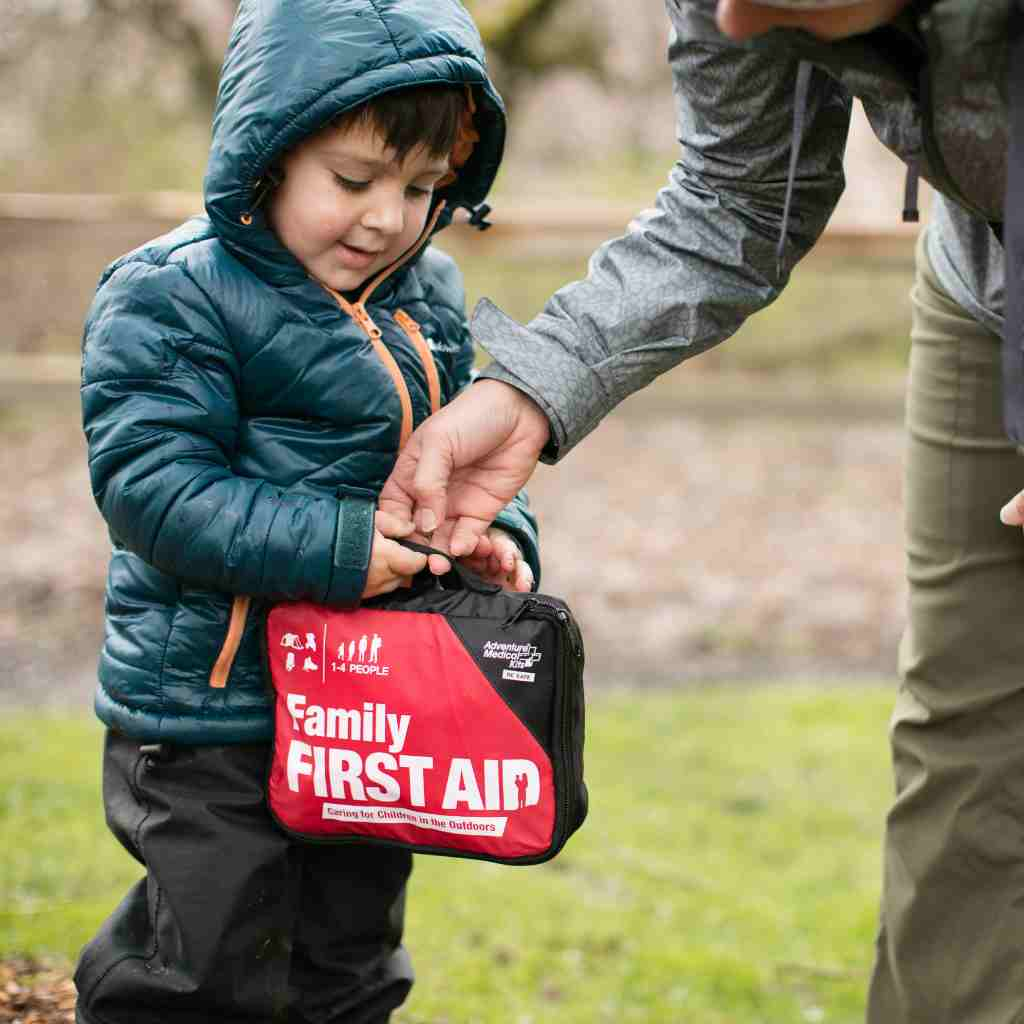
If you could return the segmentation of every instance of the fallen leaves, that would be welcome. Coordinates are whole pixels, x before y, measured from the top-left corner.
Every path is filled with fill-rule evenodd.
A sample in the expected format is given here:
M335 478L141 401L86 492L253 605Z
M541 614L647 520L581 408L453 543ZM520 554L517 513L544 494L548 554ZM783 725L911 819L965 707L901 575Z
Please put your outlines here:
M19 958L0 962L0 1024L74 1024L75 1016L76 993L72 980L65 972L36 960Z

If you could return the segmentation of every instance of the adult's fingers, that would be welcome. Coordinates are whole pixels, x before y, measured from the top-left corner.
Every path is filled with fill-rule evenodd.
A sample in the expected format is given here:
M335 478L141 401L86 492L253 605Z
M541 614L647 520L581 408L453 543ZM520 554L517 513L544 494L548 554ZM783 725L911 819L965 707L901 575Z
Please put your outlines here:
M434 421L433 417L422 425L409 441L403 454L413 468L409 488L415 504L414 519L417 529L430 535L445 520L448 484L454 465L455 438L447 428L447 421Z
M375 514L374 523L376 530L385 537L392 538L406 538L415 531L412 522L393 512L383 509L378 509Z
M1020 526L1024 525L1024 491L1021 491L1011 499L1000 511L1000 518L1003 523L1007 525Z
M415 501L417 527L426 532L434 531L447 517L470 516L493 520L496 509L502 507L529 476L551 431L545 413L525 393L497 380L481 380L463 391L454 401L424 422L405 448L409 460L416 463L412 479L401 481ZM456 470L460 475L456 507L452 507L451 483Z

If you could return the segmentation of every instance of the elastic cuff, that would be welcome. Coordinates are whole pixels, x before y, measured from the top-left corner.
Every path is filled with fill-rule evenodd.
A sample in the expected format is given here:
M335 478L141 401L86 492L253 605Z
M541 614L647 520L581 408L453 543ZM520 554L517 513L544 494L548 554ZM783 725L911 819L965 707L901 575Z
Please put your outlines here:
M553 323L552 318L540 316L526 326L520 325L485 298L478 303L470 325L472 336L495 360L498 366L486 367L480 376L500 380L522 390L544 411L550 422L551 441L543 456L545 463L562 457L597 424L615 404L609 397L599 374L576 356L567 343L563 345L551 331L542 331L537 325L544 321Z
M372 548L374 528L375 502L367 498L347 496L340 496L331 579L325 600L327 604L350 605L358 604L365 587Z
M536 394L519 378L497 363L491 363L481 371L477 372L475 380L490 379L504 383L519 390L538 405L547 417L549 422L549 438L541 452L540 460L546 464L553 464L557 462L561 453L560 445L556 440L556 418L552 410L546 406L542 397Z

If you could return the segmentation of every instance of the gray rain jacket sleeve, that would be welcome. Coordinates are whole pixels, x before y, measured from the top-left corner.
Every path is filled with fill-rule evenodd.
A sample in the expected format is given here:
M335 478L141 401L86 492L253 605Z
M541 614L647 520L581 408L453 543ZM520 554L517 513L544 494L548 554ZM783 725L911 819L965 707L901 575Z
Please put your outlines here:
M774 54L743 49L723 38L713 22L714 3L666 0L672 26L669 55L673 77L681 154L653 208L635 219L624 236L605 243L592 255L587 278L561 289L529 325L518 325L485 299L478 306L471 325L473 336L496 360L481 375L512 383L540 404L551 422L552 436L544 461L556 461L578 443L616 404L682 360L706 350L730 336L750 314L774 301L792 268L820 236L844 187L842 159L850 117L850 96L832 77L814 70L783 260L778 267L776 257L788 173L797 61Z

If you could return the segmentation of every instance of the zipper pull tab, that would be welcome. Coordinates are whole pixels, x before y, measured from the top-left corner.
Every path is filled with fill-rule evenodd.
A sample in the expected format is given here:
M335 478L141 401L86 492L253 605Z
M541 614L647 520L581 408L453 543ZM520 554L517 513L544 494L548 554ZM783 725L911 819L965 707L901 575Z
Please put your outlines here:
M506 619L499 628L504 630L512 625L525 615L529 607L537 603L533 598L528 598L521 603Z
M361 327L372 339L381 339L382 333L375 323L363 304L361 302L353 305L352 310L352 314Z

